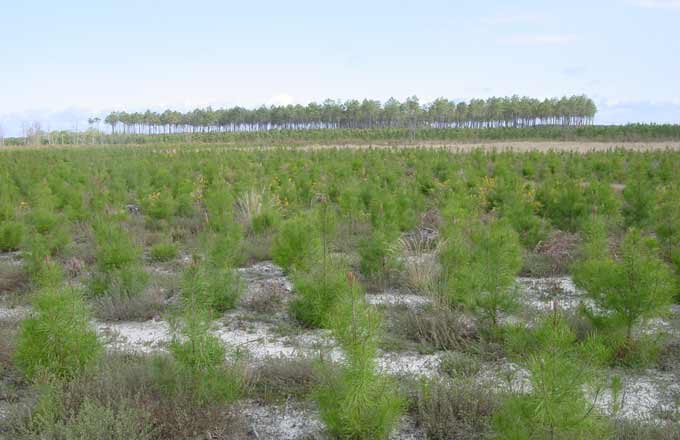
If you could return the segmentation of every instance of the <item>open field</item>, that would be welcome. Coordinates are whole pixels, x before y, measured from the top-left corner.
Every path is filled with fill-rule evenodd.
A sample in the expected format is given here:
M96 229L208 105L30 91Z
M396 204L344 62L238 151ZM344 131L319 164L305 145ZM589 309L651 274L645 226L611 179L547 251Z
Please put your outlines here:
M394 439L680 439L680 142L484 141L480 143L423 143L307 144L295 146L200 144L2 147L0 159L0 438L229 439L389 438Z

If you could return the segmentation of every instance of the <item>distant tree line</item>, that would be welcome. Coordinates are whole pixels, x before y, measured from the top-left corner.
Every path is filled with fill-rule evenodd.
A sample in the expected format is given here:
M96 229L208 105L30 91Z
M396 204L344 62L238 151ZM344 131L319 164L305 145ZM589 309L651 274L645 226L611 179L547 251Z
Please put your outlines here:
M111 134L164 134L187 133L244 132L280 130L402 128L414 130L418 128L486 128L550 126L575 127L592 125L597 109L593 101L585 95L574 96L541 100L527 97L496 97L457 102L443 98L422 105L415 95L402 102L392 98L384 103L376 100L349 100L342 102L329 99L320 104L312 102L306 105L262 106L255 109L248 109L239 106L219 109L199 108L184 113L167 109L161 113L151 111L130 113L126 112L112 112L103 121L111 127Z

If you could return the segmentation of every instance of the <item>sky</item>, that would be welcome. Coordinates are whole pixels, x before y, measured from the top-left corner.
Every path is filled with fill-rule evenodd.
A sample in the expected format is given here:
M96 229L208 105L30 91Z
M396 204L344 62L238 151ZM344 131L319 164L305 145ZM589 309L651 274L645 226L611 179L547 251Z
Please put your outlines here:
M37 120L44 129L83 129L88 117L104 115L113 110L135 111L173 109L184 111L195 107L254 106L340 99L402 99L415 94L425 103L439 97L460 100L519 94L539 98L586 93L600 108L595 122L603 124L637 122L680 123L680 0L494 1L421 0L417 1L242 1L59 0L0 0L0 125L5 136L21 135L22 127Z

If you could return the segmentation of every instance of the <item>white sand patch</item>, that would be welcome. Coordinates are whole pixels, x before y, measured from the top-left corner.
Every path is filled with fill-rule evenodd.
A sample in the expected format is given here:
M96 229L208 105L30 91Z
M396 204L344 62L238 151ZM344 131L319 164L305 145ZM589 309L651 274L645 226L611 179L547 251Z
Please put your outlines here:
M11 265L19 265L23 264L22 254L21 251L14 251L12 252L0 252L0 263L3 263Z
M427 440L427 435L425 430L422 426L418 426L416 421L413 416L407 413L408 414L403 415L396 429L390 434L389 439L392 440Z
M249 267L236 269L245 282L246 288L241 300L241 304L247 304L254 301L272 299L274 298L284 304L293 298L293 286L289 279L285 276L282 269L271 262L266 261L257 263Z
M531 374L527 369L515 363L505 360L496 362L484 363L475 378L476 382L481 385L487 387L500 391L518 393L528 393L532 391Z
M519 299L521 303L539 311L551 311L556 304L562 310L571 311L577 309L581 303L591 306L593 302L585 296L585 292L577 288L570 277L552 277L538 278L518 277L516 281L520 291Z
M104 323L96 322L94 324L97 333L103 337L108 348L114 351L125 351L139 353L150 353L159 351L163 351L172 338L170 328L167 322L151 320L143 322L117 322L113 323L109 322Z
M19 305L14 307L4 307L0 306L0 321L11 322L17 322L29 316L30 312L31 314L32 307Z
M317 411L305 407L298 403L288 403L281 406L263 405L250 401L240 402L236 408L247 420L252 435L256 438L262 440L294 440L321 437L325 428Z
M411 308L415 308L424 307L432 303L431 299L424 296L412 294L390 293L383 293L379 294L367 294L366 299L369 304L376 305L382 305L393 306L402 305Z
M282 336L272 324L256 321L241 322L233 320L213 332L233 351L240 352L246 352L252 361L259 363L267 359L273 359L303 357L318 357L322 355L332 360L336 360L342 357L342 353L337 349L337 345L327 330L311 330L301 333Z
M678 406L680 402L680 377L675 374L649 369L642 374L633 376L624 371L620 376L622 388L614 403L614 397L611 389L605 389L598 397L596 405L603 413L620 419L656 421L663 415L677 417L680 413ZM616 405L619 410L614 410Z
M377 370L385 374L400 376L407 376L415 378L432 378L439 374L439 370L441 362L441 358L438 354L430 355L424 355L417 353L383 353L377 360Z

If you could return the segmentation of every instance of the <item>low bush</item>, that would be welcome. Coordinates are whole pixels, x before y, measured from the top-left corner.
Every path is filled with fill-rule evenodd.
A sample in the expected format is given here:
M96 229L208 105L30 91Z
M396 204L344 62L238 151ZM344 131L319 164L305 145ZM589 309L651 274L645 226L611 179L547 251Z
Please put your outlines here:
M581 439L604 438L611 433L610 423L593 410L594 403L584 396L584 387L593 386L593 377L585 363L580 360L580 354L577 349L575 336L559 312L555 311L552 315L546 318L532 331L518 331L510 335L523 339L522 344L510 343L525 348L515 351L521 353L520 358L530 372L531 384L531 391L527 393L517 392L507 397L493 418L493 426L498 438L505 439ZM527 337L532 339L528 344Z
M131 298L140 295L144 290L148 284L149 274L140 267L127 266L119 269L113 269L106 272L95 272L90 280L89 293L93 297L109 296L117 298Z
M350 289L346 277L346 272L341 264L335 264L331 262L327 271L320 267L316 267L309 272L295 272L293 279L296 294L296 298L289 304L289 309L292 316L307 327L328 328L330 315L339 299L348 294Z
M109 295L120 298L127 297L133 297L140 294L145 288L150 276L141 268L141 252L123 228L119 225L111 223L100 222L94 227L97 244L96 255L96 269L92 275L89 293L93 296Z
M308 358L292 358L290 359L278 359L267 362L256 368L252 373L251 384L249 395L253 395L266 401L287 401L290 397L305 398L320 384L319 372L316 366L316 361Z
M287 270L305 270L311 267L315 258L319 257L321 250L321 245L319 236L309 215L301 214L282 222L277 233L274 238L271 249L271 254L275 263Z
M59 289L49 288L42 291L34 298L33 305L35 314L22 322L17 339L14 361L17 367L29 378L35 378L44 373L55 377L68 379L76 376L92 365L101 353L102 347L95 332L91 329L89 321L89 311L78 291L71 289Z
M394 332L408 340L419 343L432 350L464 350L472 343L478 339L477 329L471 319L467 318L459 312L443 307L434 307L424 310L407 310L393 319L391 325Z
M165 308L165 304L161 296L152 291L148 291L138 295L132 296L116 293L100 296L93 299L93 311L95 316L99 319L106 321L145 321L159 316Z
M211 323L210 312L196 302L185 307L179 326L174 332L174 336L170 348L174 363L159 364L158 372L164 390L171 395L184 394L188 393L196 403L203 405L213 402L227 402L235 400L241 395L244 385L244 375L236 364L228 367L225 363L226 352L221 340L210 333Z
M243 284L238 273L231 269L219 268L212 267L205 263L196 262L186 269L183 278L181 285L181 293L184 304L195 303L216 313L222 313L235 307L243 290Z
M457 228L449 239L446 248L439 254L443 273L446 278L451 304L462 303L478 314L482 318L496 328L500 312L506 312L512 310L516 304L516 293L513 287L515 279L521 268L522 262L521 246L516 232L504 222L493 220L485 222L469 221Z
M218 438L246 438L246 426L242 418L221 404L214 402L198 405L188 387L185 393L170 394L160 387L160 374L170 375L176 372L176 364L169 356L155 357L111 354L102 359L96 367L70 381L39 386L33 391L39 396L36 404L26 410L13 414L7 420L6 429L0 429L0 436L5 433L11 438L44 439L136 439L202 438L207 435Z
M151 248L150 255L153 261L161 262L165 262L170 261L176 258L178 254L178 250L176 244L169 242L164 242L156 245Z
M369 279L373 284L383 288L389 283L391 274L394 270L397 264L394 258L394 242L390 234L375 229L368 238L364 239L359 242L359 255L360 259L359 266L361 273Z
M5 252L18 250L22 242L24 235L24 228L23 224L13 221L8 221L0 223L0 251Z
M432 381L422 383L417 390L414 403L416 420L424 429L428 439L437 440L462 439L484 439L493 438L492 423L492 418L499 405L499 398L490 391L473 382L459 381Z
M673 300L674 294L674 281L670 271L662 260L657 257L657 249L655 241L642 235L640 231L633 229L628 231L621 246L617 257L611 256L608 251L608 244L603 223L595 219L590 229L590 238L584 249L585 259L575 264L573 270L575 283L585 290L594 303L594 309L584 309L596 327L607 328L611 342L619 341L616 351L620 360L630 355L634 355L636 345L633 331L643 320L659 316L667 311ZM614 335L618 331L621 337Z
M322 375L322 384L314 395L319 405L321 416L331 434L340 438L365 439L384 439L388 437L398 421L404 407L404 402L392 380L377 373L375 359L377 348L380 319L375 310L366 304L363 293L355 283L339 301L333 313L332 324L333 334L340 343L345 352L346 362L337 372L326 369Z

